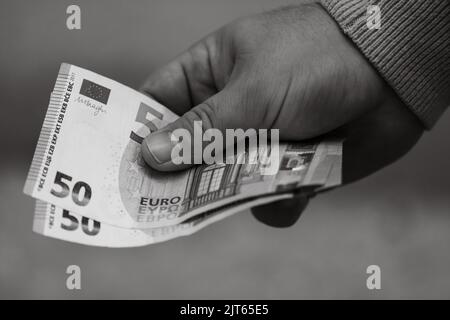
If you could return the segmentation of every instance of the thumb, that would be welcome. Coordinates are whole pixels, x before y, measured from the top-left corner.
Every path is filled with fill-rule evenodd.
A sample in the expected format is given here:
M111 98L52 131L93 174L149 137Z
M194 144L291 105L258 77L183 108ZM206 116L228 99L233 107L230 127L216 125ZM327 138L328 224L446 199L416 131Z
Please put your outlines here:
M224 90L213 96L204 102L194 107L177 120L163 128L148 135L141 144L142 155L147 164L153 168L160 171L172 171L184 169L199 163L198 155L200 150L202 157L205 144L202 138L204 131L210 129L218 129L223 135L226 128L242 128L247 121L242 115L238 113L236 94L230 94ZM183 149L182 155L183 159L190 159L181 163L173 159L172 155L175 147L180 141L174 133L182 132L177 129L184 129L183 131L188 137L189 150ZM188 155L183 154L187 151L191 153ZM183 141L186 136L183 134Z

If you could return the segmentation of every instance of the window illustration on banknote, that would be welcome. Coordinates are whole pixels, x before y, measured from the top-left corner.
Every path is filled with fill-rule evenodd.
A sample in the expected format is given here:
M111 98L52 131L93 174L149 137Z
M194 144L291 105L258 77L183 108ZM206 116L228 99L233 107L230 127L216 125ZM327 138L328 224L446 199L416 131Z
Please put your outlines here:
M215 164L206 166L199 166L190 172L186 193L187 196L184 201L186 209L191 209L205 205L218 199L234 195L240 192L238 188L244 184L249 184L263 181L263 177L260 173L259 166L254 164Z

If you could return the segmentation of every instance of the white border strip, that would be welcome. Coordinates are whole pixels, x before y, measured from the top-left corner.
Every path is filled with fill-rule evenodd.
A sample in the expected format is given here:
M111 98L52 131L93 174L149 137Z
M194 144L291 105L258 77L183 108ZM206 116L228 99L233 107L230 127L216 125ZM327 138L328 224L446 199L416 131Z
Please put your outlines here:
M24 187L24 193L25 193L31 196L38 180L45 160L45 155L51 140L51 135L55 127L62 104L63 100L63 95L67 88L69 80L69 73L71 65L66 63L62 63L59 70L57 79L55 83L54 88L50 96L50 100L46 114L37 144L33 158Z

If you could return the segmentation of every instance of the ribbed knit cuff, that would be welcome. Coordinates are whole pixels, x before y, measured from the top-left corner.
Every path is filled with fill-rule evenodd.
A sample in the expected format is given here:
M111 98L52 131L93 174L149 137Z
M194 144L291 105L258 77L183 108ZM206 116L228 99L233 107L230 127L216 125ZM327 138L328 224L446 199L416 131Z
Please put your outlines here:
M348 35L409 108L421 119L426 128L431 128L450 104L450 0L381 0L377 1L351 0L322 0L321 3L333 18L337 21L344 33ZM380 29L375 28L373 24L373 15L370 19L367 9L369 5L377 5L380 10Z

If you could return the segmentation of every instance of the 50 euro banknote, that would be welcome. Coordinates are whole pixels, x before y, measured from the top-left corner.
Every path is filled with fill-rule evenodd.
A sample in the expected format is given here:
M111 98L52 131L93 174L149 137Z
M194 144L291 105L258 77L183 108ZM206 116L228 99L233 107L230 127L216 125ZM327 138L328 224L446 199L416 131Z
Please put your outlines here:
M76 66L63 63L60 68L25 185L24 192L33 197L84 217L117 227L135 229L151 229L177 225L197 215L246 199L272 195L309 186L322 188L340 184L340 174L342 158L342 143L339 139L333 140L284 144L279 145L279 167L274 175L262 175L260 166L253 163L219 163L197 166L181 172L163 173L154 170L145 164L141 155L141 143L144 137L178 118L174 113L148 96L112 80ZM245 151L241 154L235 154L236 158L249 157L251 153Z
M102 222L88 218L46 202L39 200L36 201L33 223L33 231L44 236L85 245L115 248L143 246L158 243L193 234L212 224L224 219L236 213L243 211L252 207L262 205L270 202L283 200L292 198L294 194L281 194L253 199L248 199L199 214L178 224L169 226L154 228L141 228L137 229L123 228L106 224Z
M308 190L299 190L294 193L290 192L242 200L216 209L207 211L175 225L156 228L141 228L135 229L123 228L106 224L83 216L40 200L36 200L33 223L33 231L44 236L75 243L92 246L119 248L143 246L162 242L193 234L214 223L218 222L239 212L268 203L290 199L296 196L308 197ZM340 162L335 162L325 185L316 191L324 190L339 185L341 178L341 169ZM272 215L283 215L285 212L273 212Z

